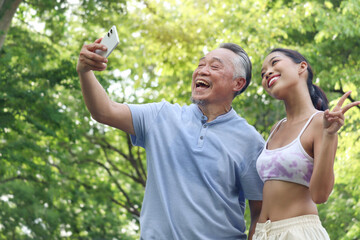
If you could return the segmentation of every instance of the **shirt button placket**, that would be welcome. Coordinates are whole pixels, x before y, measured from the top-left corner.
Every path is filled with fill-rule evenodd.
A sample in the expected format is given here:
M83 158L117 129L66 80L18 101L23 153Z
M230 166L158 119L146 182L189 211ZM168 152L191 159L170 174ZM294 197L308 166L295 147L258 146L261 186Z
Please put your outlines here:
M200 135L198 141L198 147L202 147L204 142L204 139L206 135L207 127L208 127L207 124L203 124L203 127L201 128Z

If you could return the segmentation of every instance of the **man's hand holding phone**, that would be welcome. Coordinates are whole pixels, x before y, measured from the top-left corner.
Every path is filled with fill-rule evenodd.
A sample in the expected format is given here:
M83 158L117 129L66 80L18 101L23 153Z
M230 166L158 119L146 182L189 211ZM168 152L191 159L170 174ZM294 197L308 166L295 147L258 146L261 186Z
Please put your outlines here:
M100 49L95 50L96 53L102 56L107 58L119 43L119 40L116 27L114 24L107 33L102 39L100 43L106 46L107 48L108 49L104 51Z
M83 45L82 49L81 49L79 58L77 66L77 72L82 73L87 72L92 70L97 71L102 71L106 69L108 60L107 58L114 49L118 45L119 41L115 25L107 33L104 38L100 38L96 40L92 43Z

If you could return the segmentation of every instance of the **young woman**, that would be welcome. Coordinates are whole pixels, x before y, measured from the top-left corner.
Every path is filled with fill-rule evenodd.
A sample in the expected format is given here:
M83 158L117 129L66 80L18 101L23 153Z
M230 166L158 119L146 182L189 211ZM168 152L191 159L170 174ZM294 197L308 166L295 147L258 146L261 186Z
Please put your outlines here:
M316 204L324 203L328 198L333 188L334 182L333 166L337 147L337 132L344 123L344 113L352 107L358 105L360 101L352 103L342 107L343 103L350 94L350 91L343 95L333 110L329 112L327 98L321 89L312 83L313 73L308 61L298 52L292 50L279 48L273 50L264 61L261 73L263 87L271 96L284 102L287 116L272 127L271 133L262 152L257 161L257 169L260 176L265 183L263 191L263 205L253 239L266 239L270 240L277 239L307 239L329 239L327 232L322 226L318 216Z

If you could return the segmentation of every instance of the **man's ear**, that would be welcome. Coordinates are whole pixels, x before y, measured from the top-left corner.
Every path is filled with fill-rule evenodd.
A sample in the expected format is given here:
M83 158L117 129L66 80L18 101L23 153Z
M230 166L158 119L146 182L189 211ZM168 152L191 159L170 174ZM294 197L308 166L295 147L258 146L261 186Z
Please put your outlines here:
M240 77L234 80L235 85L234 83L234 90L235 92L239 91L245 87L246 83L246 79L242 77Z
M308 66L307 62L303 61L299 64L298 73L301 74L303 73L306 72Z

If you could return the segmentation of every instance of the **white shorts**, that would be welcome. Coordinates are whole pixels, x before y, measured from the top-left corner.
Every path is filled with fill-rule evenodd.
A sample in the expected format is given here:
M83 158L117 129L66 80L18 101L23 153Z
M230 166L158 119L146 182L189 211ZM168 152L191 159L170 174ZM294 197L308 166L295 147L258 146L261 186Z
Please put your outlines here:
M318 216L316 215L303 215L305 216L300 216L282 220L272 222L269 220L264 223L257 223L253 240L330 240L329 236L325 229L322 225Z

